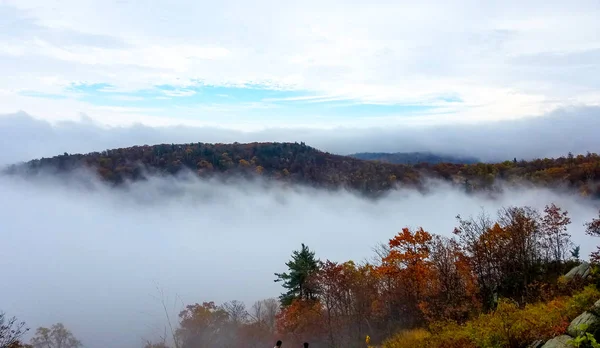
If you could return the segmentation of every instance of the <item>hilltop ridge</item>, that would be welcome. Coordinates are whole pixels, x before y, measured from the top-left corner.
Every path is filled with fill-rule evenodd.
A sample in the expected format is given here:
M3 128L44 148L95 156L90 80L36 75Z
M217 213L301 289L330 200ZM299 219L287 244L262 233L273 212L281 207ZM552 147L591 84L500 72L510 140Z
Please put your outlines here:
M103 180L117 185L126 181L144 179L146 175L173 175L185 170L191 170L201 177L239 175L248 177L258 175L272 179L329 188L345 188L369 194L382 193L396 187L423 188L428 179L438 179L462 187L467 191L498 190L501 184L527 184L553 188L565 187L578 192L583 196L600 197L600 156L594 153L550 159L546 158L529 161L506 161L499 163L436 163L398 164L361 159L324 152L303 143L278 143L274 142L250 143L212 144L211 143L166 144L135 146L82 154L68 154L38 159L8 167L5 172L11 174L34 174L44 171L59 173L69 172L81 166L94 169Z

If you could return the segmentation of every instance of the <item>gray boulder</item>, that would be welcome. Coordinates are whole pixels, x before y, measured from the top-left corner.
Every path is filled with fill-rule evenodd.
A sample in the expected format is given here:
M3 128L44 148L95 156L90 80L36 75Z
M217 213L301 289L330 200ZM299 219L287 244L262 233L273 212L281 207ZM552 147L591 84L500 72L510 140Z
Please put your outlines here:
M588 311L600 317L600 300L599 300L594 303L594 304Z
M573 346L568 343L569 341L573 339L573 338L567 335L562 335L551 339L545 343L542 347L543 348L572 348Z
M590 312L586 311L574 319L570 324L567 329L567 333L572 336L576 337L583 334L587 332L592 334L595 336L600 330L600 318L594 314Z
M589 276L591 271L591 267L589 263L584 261L581 264L571 269L565 276L566 280L570 280L576 277L581 277L579 278L585 279Z
M545 342L541 340L537 340L527 346L527 348L539 348L543 347L543 346Z

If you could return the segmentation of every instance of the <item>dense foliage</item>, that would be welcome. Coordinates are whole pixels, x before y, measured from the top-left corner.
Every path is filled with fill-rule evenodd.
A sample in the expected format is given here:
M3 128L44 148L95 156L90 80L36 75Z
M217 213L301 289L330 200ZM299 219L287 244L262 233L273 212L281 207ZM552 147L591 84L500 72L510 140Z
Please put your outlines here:
M309 282L317 295L311 299L297 296L291 303L282 303L277 325L277 334L293 344L308 339L320 346L337 347L365 347L367 335L369 342L380 343L387 337L394 337L384 342L386 347L524 347L536 340L543 340L565 332L568 322L600 298L600 293L594 284L584 288L587 282L578 277L567 279L562 275L579 263L578 249L572 245L568 228L571 222L567 212L553 203L540 212L530 207L508 207L501 209L494 218L482 211L478 216L467 218L457 217L457 225L452 238L432 234L422 228L404 228L377 251L378 256L375 262L359 264L350 261L342 263L325 260ZM297 259L298 251L293 253L293 260Z
M143 179L148 173L161 174L174 174L188 169L203 177L217 174L221 177L240 175L248 177L259 175L279 180L330 188L347 188L370 194L379 194L396 187L407 186L424 189L427 178L437 178L461 187L467 191L480 190L499 190L502 183L515 184L532 184L555 188L563 186L576 190L582 195L600 198L600 155L594 154L562 157L554 159L540 159L529 161L512 160L499 163L454 164L450 163L404 165L365 160L326 153L300 143L283 143L215 144L194 143L190 144L165 144L150 146L136 146L86 154L68 154L31 161L23 165L16 165L8 168L8 173L37 173L41 171L71 171L82 166L95 169L101 178L116 184L129 180Z
M593 286L589 286L572 296L561 296L547 302L540 302L519 307L516 303L506 300L500 301L495 311L488 313L482 314L472 320L460 325L455 322L440 322L434 323L427 329L420 328L401 332L384 343L383 348L467 348L490 347L524 347L537 340L546 340L564 333L570 321L584 311L591 307L600 296L600 292Z

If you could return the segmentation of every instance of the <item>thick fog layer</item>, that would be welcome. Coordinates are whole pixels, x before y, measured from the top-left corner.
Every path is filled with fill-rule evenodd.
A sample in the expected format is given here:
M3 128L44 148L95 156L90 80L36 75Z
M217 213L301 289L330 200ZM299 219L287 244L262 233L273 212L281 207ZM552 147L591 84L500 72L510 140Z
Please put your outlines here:
M346 154L358 152L399 152L430 151L442 154L475 156L484 161L502 161L506 160L564 156L569 152L577 153L600 152L600 138L596 135L600 125L600 107L574 107L557 111L541 117L467 125L450 125L435 127L417 126L377 128L303 129L267 129L260 131L244 132L227 129L188 127L150 127L139 125L128 127L104 128L92 122L90 118L84 116L80 122L65 122L52 125L48 122L35 119L25 113L0 116L0 137L3 141L0 165L44 156L48 157L64 153L82 153L143 144L206 142L298 141L331 153Z
M370 201L347 192L329 192L306 189L279 188L263 183L238 182L227 185L195 179L182 180L157 178L134 184L126 190L109 189L98 183L83 185L74 179L59 182L52 178L43 178L32 181L14 178L0 177L0 231L3 284L0 288L1 309L25 321L33 328L61 321L90 348L123 347L140 347L142 337L154 339L163 331L164 317L156 289L157 284L164 289L170 310L175 313L185 304L206 301L223 302L236 299L251 305L253 301L278 295L281 291L280 284L275 282L273 273L283 271L292 251L305 242L320 258L338 261L371 259L374 255L372 248L390 238L404 226L422 227L433 233L449 235L455 225L455 215L477 214L483 206L491 213L505 205L530 205L542 209L545 204L555 202L570 212L573 221L570 230L576 243L581 245L582 256L587 256L599 241L583 235L583 222L597 216L597 207L574 196L559 196L547 191L509 191L494 201L469 196L442 185L426 196L410 191L396 192L378 201Z

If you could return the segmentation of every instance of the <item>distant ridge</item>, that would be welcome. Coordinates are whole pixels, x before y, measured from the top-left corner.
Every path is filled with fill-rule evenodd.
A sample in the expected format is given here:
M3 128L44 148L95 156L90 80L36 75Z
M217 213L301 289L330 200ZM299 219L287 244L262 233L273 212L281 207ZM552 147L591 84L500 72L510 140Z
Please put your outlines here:
M430 179L439 179L467 192L482 191L497 192L507 185L532 185L554 189L564 189L594 198L600 198L600 155L593 153L582 155L519 161L515 158L499 163L464 163L476 159L434 155L425 153L402 155L392 154L396 161L414 161L416 164L392 163L381 160L369 160L327 153L301 143L286 143L265 142L257 143L208 144L204 143L144 145L83 154L65 154L49 158L44 158L13 165L5 169L3 173L29 176L41 173L61 174L71 172L83 167L94 170L102 180L117 185L129 181L145 180L150 175L173 175L184 171L191 172L200 177L228 178L233 177L260 177L281 182L303 184L330 189L347 189L376 196L391 189L411 187L421 190L429 190ZM354 154L365 158L382 158L377 155Z
M347 155L351 157L363 160L375 161L379 161L388 163L412 165L423 163L434 164L444 163L459 164L472 164L481 162L480 160L474 157L446 155L440 155L429 152L399 152L395 153L375 152L364 152Z

